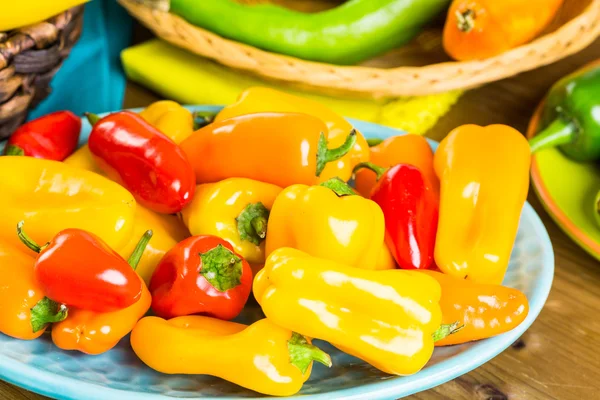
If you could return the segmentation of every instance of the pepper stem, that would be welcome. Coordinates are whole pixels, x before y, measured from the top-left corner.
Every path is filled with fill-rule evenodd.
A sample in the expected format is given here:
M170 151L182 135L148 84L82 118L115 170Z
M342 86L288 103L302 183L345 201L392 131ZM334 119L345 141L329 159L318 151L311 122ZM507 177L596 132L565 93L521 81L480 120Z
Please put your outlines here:
M84 114L91 126L93 126L102 118L97 115L97 114L86 112Z
M24 156L24 151L21 147L14 145L7 145L4 152L4 155L9 156Z
M376 177L377 181L381 178L384 173L389 169L387 168L381 167L374 164L370 162L361 162L355 166L353 170L353 175L361 169L366 168L376 173Z
M366 140L369 147L373 147L378 145L384 141L384 139L378 138L370 138Z
M192 114L193 116L194 126L194 130L200 129L201 128L213 122L217 114L216 112L210 111L196 111Z
M28 248L37 253L39 253L47 246L40 246L30 237L25 233L23 229L24 221L20 221L17 225L17 234L19 238Z
M225 292L240 285L243 271L243 260L230 250L220 244L205 253L200 253L202 264L201 269L199 273L216 289L221 292Z
M317 154L316 176L320 176L327 163L338 160L347 154L355 144L357 139L356 137L357 133L353 128L342 145L334 149L327 148L328 142L323 131L319 138Z
M456 11L457 26L460 31L466 33L470 32L474 28L475 24L475 13L472 9L468 9L464 11Z
M458 326L459 322L458 321L451 324L443 324L432 334L434 342L436 342L445 338L448 336L457 332L464 328L464 325Z
M30 309L31 313L30 321L33 333L35 333L45 328L48 324L53 323L60 322L66 319L68 314L68 308L63 304L59 304L47 297L44 297L36 303L34 307Z
M295 366L304 374L313 361L316 361L328 367L332 366L331 357L321 349L309 343L305 337L295 332L292 332L292 336L288 341L288 350L290 357L290 363Z
M241 239L248 241L259 246L266 236L269 213L269 210L260 202L257 203L251 203L246 206L236 219L238 231Z
M541 132L528 141L529 143L532 154L533 153L546 148L553 147L573 142L575 140L577 132L576 125L559 117L556 119Z
M325 187L331 190L339 197L350 195L356 195L352 188L345 182L338 177L327 180L319 185Z
M135 271L147 246L149 242L153 235L153 230L147 230L141 238L136 246L133 251L128 260L128 263L132 268Z

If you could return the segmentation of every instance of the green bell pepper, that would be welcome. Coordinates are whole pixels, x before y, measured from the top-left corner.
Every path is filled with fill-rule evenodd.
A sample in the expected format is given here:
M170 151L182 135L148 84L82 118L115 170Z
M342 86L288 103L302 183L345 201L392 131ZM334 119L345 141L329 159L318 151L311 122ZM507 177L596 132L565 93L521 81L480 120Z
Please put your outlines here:
M265 50L309 60L337 64L354 64L383 53L406 43L415 37L427 23L447 8L451 0L350 0L337 7L317 13L303 13L272 4L261 4L249 5L239 3L233 0L141 0L145 3L160 9L166 9L193 24L211 31L221 36L254 46Z
M530 140L530 146L532 153L547 148L556 146L569 158L575 161L584 162L600 160L600 59L565 77L553 85L548 94L543 105L538 128L538 134Z

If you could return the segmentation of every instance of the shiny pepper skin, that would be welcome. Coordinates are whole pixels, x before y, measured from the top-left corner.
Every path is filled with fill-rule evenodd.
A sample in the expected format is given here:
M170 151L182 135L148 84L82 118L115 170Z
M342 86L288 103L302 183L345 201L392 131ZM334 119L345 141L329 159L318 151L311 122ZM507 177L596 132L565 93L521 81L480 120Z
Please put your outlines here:
M442 324L457 322L462 328L455 333L436 342L435 346L442 346L465 343L471 341L489 338L510 331L522 323L527 316L529 309L527 297L519 290L498 285L484 284L479 284L468 280L456 278L436 271L422 271L435 279L441 286L442 294L440 302L442 313Z
M147 365L157 371L168 374L204 374L219 377L260 393L275 396L290 396L297 393L310 376L313 359L331 367L331 360L327 354L310 344L309 340L277 325L266 319L260 320L249 326L200 316L174 318L168 321L155 317L146 317L139 321L131 335L131 345L137 356Z
M195 190L195 180L192 167L183 151L169 138L138 115L127 110L111 114L101 119L95 116L87 116L94 123L89 139L88 146L102 170L111 178L119 182L132 193L140 204L154 211L167 214L177 213L191 201Z
M521 212L527 196L529 185L529 171L531 155L528 142L520 132L506 125L492 125L485 127L474 125L464 125L452 130L440 144L434 156L434 166L441 183L440 211L434 258L437 265L444 273L463 279L469 279L479 283L502 284L516 236Z
M155 127L176 143L180 143L194 132L194 125L193 116L191 112L174 101L166 100L162 100L153 103L139 113L142 118Z

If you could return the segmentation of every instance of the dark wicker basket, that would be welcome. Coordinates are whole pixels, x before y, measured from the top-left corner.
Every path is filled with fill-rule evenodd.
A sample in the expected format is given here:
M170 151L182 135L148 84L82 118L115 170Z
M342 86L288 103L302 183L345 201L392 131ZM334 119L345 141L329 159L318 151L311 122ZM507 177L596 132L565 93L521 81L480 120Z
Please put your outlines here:
M28 111L33 108L50 94L50 82L81 35L83 16L83 6L77 6L43 22L33 25L7 32L0 32L0 140L9 137L14 131L26 119Z

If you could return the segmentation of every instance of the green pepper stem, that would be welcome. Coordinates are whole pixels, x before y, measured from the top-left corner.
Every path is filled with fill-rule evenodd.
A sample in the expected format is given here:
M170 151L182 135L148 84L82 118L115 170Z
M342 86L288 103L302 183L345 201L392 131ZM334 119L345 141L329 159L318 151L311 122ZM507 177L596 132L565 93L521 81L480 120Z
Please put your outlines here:
M66 319L68 315L68 308L63 304L59 304L45 296L35 304L33 308L31 308L31 314L30 321L33 333L35 333L43 329L49 325L47 324L60 322Z
M288 341L288 350L290 357L290 363L298 368L304 374L312 362L316 361L328 367L332 366L331 357L321 349L309 343L305 337L295 332L292 332L292 336Z
M196 111L192 114L193 116L194 126L194 130L200 129L201 128L213 122L217 114L216 112L212 111Z
M378 145L384 141L383 139L377 138L370 138L366 140L369 147L373 147Z
M448 336L457 332L464 328L464 325L458 326L459 322L458 321L451 324L443 324L432 334L434 342L436 342L445 338Z
M24 156L24 151L21 147L14 145L7 145L4 152L4 155L9 156Z
M363 162L356 165L353 170L353 174L354 174L361 169L366 168L374 172L375 172L377 181L379 180L388 169L388 168L381 167L374 164L370 162Z
M529 140L530 149L532 153L536 152L543 149L570 143L574 141L576 137L577 131L575 124L559 117L556 119L540 133Z
M25 233L23 229L24 221L20 221L17 225L17 234L19 238L28 248L37 253L41 252L45 246L40 246L30 237Z
M94 126L101 118L96 114L95 114L87 112L84 114L91 126Z
M350 195L356 195L352 188L345 182L338 177L335 177L323 182L319 185L327 188L331 190L339 197Z
M225 292L236 287L241 284L241 280L243 272L243 260L232 251L220 244L204 253L199 253L202 262L200 273L214 288L220 292Z
M324 133L322 132L319 139L317 150L317 155L316 176L320 176L327 163L338 160L347 154L355 144L357 139L357 132L353 128L342 145L334 149L329 149L327 139Z
M147 246L149 242L153 235L153 230L147 230L141 238L136 246L133 251L128 260L128 263L132 268L135 271Z
M475 24L475 13L472 9L468 9L462 12L460 11L456 11L457 24L458 28L461 32L468 33L474 28Z
M269 211L261 202L256 203L249 203L242 211L236 219L238 231L241 240L248 241L258 246L266 237L268 223Z

